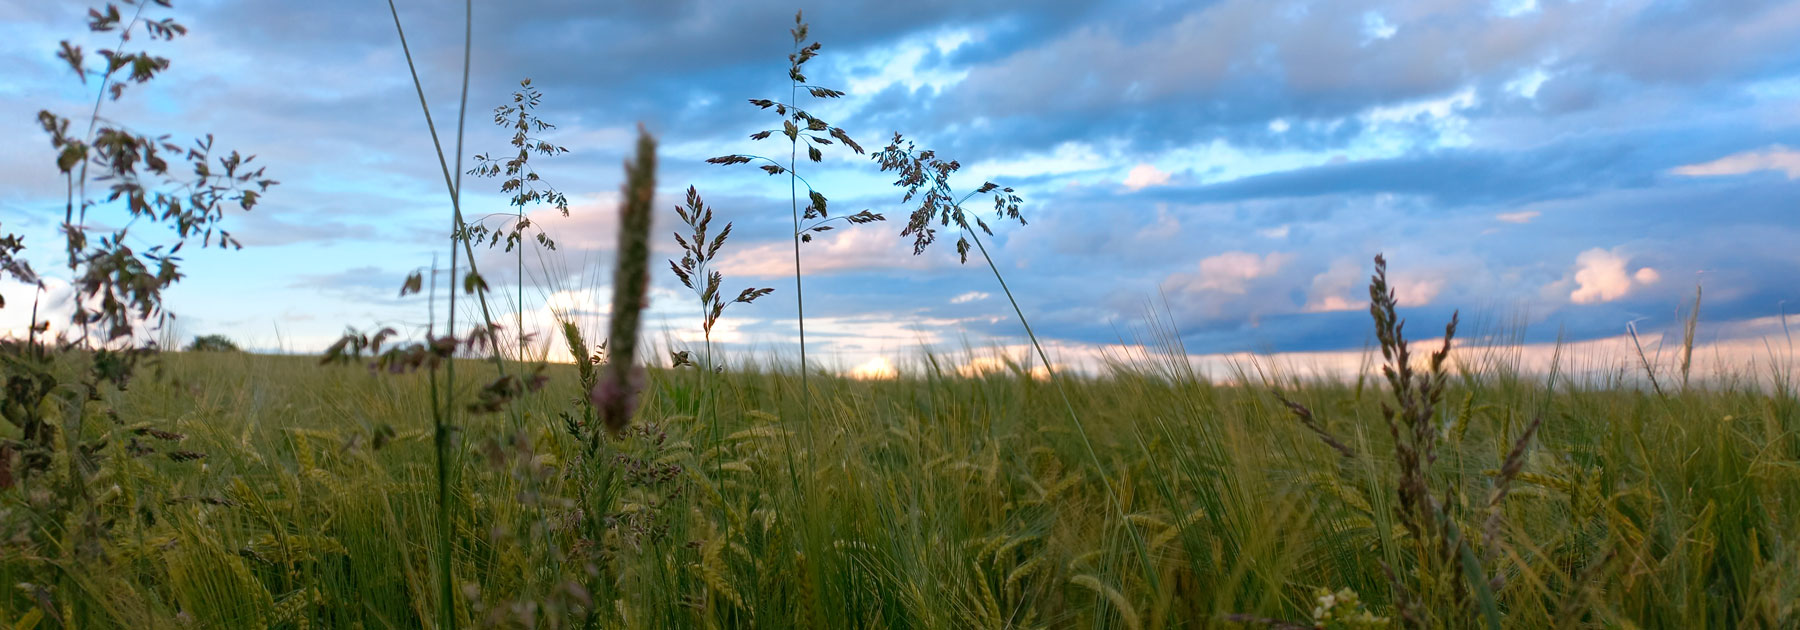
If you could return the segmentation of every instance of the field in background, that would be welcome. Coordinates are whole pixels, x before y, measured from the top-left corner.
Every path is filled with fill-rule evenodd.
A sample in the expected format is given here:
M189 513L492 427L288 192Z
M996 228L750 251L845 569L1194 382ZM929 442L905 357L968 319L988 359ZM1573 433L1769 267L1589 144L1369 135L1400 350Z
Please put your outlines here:
M553 366L548 384L506 413L469 416L452 495L455 614L471 627L669 627L1158 628L1222 626L1232 613L1311 623L1317 588L1354 590L1376 612L1388 609L1383 540L1400 535L1381 502L1395 482L1377 383L1286 382L1284 390L1363 455L1345 460L1298 423L1266 387L1215 387L1164 365L1067 383L1127 518L1120 521L1049 383L1014 372L962 377L946 369L897 380L814 379L812 448L795 422L796 374L725 372L716 402L703 399L697 370L653 370L637 425L604 447L614 473L582 485L570 466L583 448L557 415L582 393L571 366ZM70 536L85 521L47 522L58 487L46 478L0 505L0 522L43 529L0 532L0 619L53 628L44 603L71 627L198 628L392 628L428 626L434 614L432 440L426 374L377 375L359 366L318 366L312 358L222 353L167 354L116 400L118 414L158 431L119 430L88 489L105 537ZM1444 442L1432 474L1468 504L1486 502L1495 474L1533 413L1545 418L1503 509L1505 586L1495 592L1509 627L1770 627L1794 622L1800 594L1800 415L1792 397L1729 387L1659 396L1646 390L1560 386L1550 393L1539 380L1497 372L1454 375L1439 411ZM581 509L611 503L601 536L578 530ZM201 459L131 453L167 440ZM1156 574L1143 571L1129 531L1141 536ZM43 537L82 541L80 549L32 545Z

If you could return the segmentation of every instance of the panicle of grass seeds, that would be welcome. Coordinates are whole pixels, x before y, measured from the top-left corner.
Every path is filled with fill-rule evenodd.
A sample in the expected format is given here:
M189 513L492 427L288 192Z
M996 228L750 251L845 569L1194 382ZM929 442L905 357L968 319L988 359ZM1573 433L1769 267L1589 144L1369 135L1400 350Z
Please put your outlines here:
M1376 333L1384 358L1383 372L1390 385L1394 405L1384 401L1381 406L1382 416L1393 439L1396 459L1400 474L1398 491L1403 525L1416 537L1435 537L1438 529L1436 500L1430 494L1427 469L1436 459L1437 428L1433 420L1435 404L1440 401L1447 373L1444 368L1458 322L1454 314L1446 327L1443 347L1431 355L1428 373L1420 377L1411 367L1411 353L1403 332L1404 322L1396 313L1397 298L1387 282L1385 258L1377 254L1369 288L1371 314L1375 322Z
M1346 459L1355 459L1355 451L1324 428L1308 407L1289 399L1278 390L1274 393L1278 400L1294 414L1301 424L1318 436L1322 441L1335 450Z
M933 224L968 230L970 218L986 234L994 233L982 218L964 212L963 203L976 195L993 193L996 220L1011 219L1022 225L1027 224L1020 212L1021 198L1012 187L1003 187L990 181L959 198L950 186L949 178L962 167L959 161L942 159L934 150L917 148L914 143L895 131L892 141L881 151L871 156L879 165L881 171L898 173L898 177L892 184L905 190L901 203L910 204L917 198L917 206L912 210L900 236L914 238L914 255L920 254L937 239ZM962 262L966 264L971 246L967 236L958 238L956 247Z
M690 230L689 237L674 231L673 236L683 252L681 259L668 261L671 271L682 284L694 292L700 301L702 314L702 330L709 341L711 331L727 306L734 303L750 303L773 292L772 288L745 288L734 298L727 302L722 291L723 275L711 266L730 235L733 225L730 221L709 240L708 228L714 215L694 186L687 189L685 206L675 206L676 214ZM709 346L706 360L710 364L712 360Z
M609 358L604 376L590 392L590 397L607 429L617 435L627 426L635 409L644 380L643 369L635 363L641 313L645 306L649 281L649 236L652 220L651 208L655 185L655 139L640 126L636 157L626 164L626 177L621 202L617 253L609 334Z

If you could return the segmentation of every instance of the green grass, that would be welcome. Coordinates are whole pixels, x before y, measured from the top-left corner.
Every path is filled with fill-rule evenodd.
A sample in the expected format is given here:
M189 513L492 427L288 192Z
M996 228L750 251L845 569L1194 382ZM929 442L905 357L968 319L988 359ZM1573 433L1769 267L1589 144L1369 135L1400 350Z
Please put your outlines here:
M1390 515L1393 469L1375 389L1315 381L1287 391L1365 456L1345 461L1298 424L1265 388L1215 385L1147 368L1066 383L1127 515L1122 523L1050 383L1006 373L971 379L937 372L892 381L813 380L817 451L793 484L786 447L800 448L795 373L727 373L717 378L721 443L697 416L699 373L654 371L634 430L606 445L601 470L575 476L583 445L556 418L580 392L570 367L518 404L525 430L515 433L507 414L469 417L451 482L457 618L467 627L568 627L1221 628L1231 613L1311 622L1314 587L1354 589L1377 614L1390 614L1391 591L1381 563L1405 566ZM43 476L0 493L0 621L77 628L408 628L429 625L437 605L432 568L435 489L426 375L388 375L296 357L195 353L165 355L160 377L146 369L129 391L108 393L119 415L187 436L178 447L207 455L196 463L129 454L132 427L90 422L89 436L111 435L85 499L63 500L68 457ZM1531 413L1544 408L1545 422L1504 507L1505 542L1485 566L1509 578L1495 595L1507 627L1792 627L1800 594L1800 421L1791 397L1723 387L1668 395L1611 387L1545 389L1528 379L1491 374L1454 379L1439 412L1447 429L1433 478L1477 506ZM1126 527L1148 540L1157 579L1144 573ZM609 515L595 529L578 526L582 509ZM471 361L461 387L476 387L484 369Z

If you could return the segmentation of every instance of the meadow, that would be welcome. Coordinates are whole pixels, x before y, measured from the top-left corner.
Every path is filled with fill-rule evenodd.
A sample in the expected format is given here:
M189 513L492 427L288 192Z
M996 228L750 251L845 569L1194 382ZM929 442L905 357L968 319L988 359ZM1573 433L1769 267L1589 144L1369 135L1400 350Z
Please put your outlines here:
M446 186L448 269L413 273L398 290L430 297L424 334L351 330L319 356L246 354L222 336L149 343L166 320L161 291L177 282L180 245L236 246L220 225L230 207L248 211L275 182L248 158L213 150L211 135L189 148L88 117L90 133L47 110L40 116L68 190L65 218L73 316L53 326L34 309L28 336L0 339L0 628L1218 628L1800 628L1800 415L1786 362L1690 379L1699 297L1694 298L1678 365L1647 358L1578 375L1524 369L1514 345L1459 346L1458 322L1416 322L1410 337L1380 255L1368 280L1372 338L1362 372L1334 379L1251 359L1227 374L1200 374L1169 319L1095 373L1061 370L1041 345L983 240L993 229L963 203L992 204L994 223L1023 222L1021 193L990 181L964 192L950 184L961 164L896 135L873 155L797 103L845 94L806 82L804 65L821 50L797 13L783 100L748 99L780 122L749 137L789 144L789 156L722 155L711 164L756 166L787 187L792 203L798 362L751 356L722 361L711 339L720 317L777 289L728 290L713 263L730 236L693 186L672 214L657 201L657 140L642 129L624 172L613 260L581 277L611 275L605 321L568 308L541 341L525 337L526 248L555 246L526 210L568 203L530 164L564 153L534 111L543 96L526 80L494 121L517 132L507 155L462 161L461 111L455 136L424 110ZM829 151L871 159L894 177L911 212L901 233L922 253L942 233L994 275L1036 356L972 372L977 357L922 353L892 378L852 379L807 362L802 244L887 217L839 211L800 174ZM702 340L681 350L646 345L640 320L653 274L694 291ZM99 89L147 82L170 64L145 52L91 70L67 41L58 55ZM138 17L149 2L90 13L92 32L141 29L152 41L185 35L179 23ZM465 219L462 175L501 179L515 212ZM505 245L517 267L516 306L475 269L476 248ZM17 236L0 239L0 274L36 283ZM655 216L677 227L680 260L650 261ZM173 244L133 251L125 235L136 222L173 228ZM132 217L113 233L84 224L88 210ZM544 361L554 345L574 362Z
M930 368L892 381L814 377L809 428L796 423L796 373L729 370L713 381L717 398L703 396L700 371L653 371L637 422L593 457L557 417L583 394L575 367L553 369L546 387L514 403L517 413L470 416L449 487L456 618L467 627L702 627L1127 628L1240 627L1228 616L1249 615L1313 628L1320 590L1350 589L1382 622L1326 621L1315 627L1389 627L1395 604L1388 564L1408 586L1461 576L1406 575L1420 563L1391 511L1399 478L1379 405L1388 394L1374 383L1287 382L1286 393L1358 453L1348 459L1314 436L1265 386L1216 385L1148 355L1141 364L1065 384L1104 467L1094 468L1049 382L1014 371L967 377ZM71 459L58 456L54 476L0 492L1 580L11 586L0 609L17 627L392 628L427 626L435 615L433 445L426 376L376 374L359 366L318 366L316 359L228 353L169 354L116 399L120 424L79 498L60 496ZM1505 583L1492 592L1506 627L1791 627L1796 620L1800 479L1795 400L1746 388L1697 388L1668 396L1604 383L1550 386L1521 374L1456 370L1437 415L1444 443L1430 482L1447 490L1466 531L1478 531L1497 476L1533 413L1545 419L1500 509L1499 537L1479 554ZM1478 626L1472 605L1464 618L1437 609L1442 627ZM1144 539L1148 568L1133 547L1132 532ZM1109 507L1109 482L1125 515Z

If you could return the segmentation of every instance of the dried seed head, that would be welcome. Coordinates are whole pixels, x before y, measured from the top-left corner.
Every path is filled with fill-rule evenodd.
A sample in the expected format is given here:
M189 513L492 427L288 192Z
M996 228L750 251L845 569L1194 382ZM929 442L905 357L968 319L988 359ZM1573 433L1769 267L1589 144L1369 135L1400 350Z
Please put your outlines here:
M635 160L626 163L626 178L622 198L609 339L610 357L605 375L589 394L606 427L615 434L627 427L636 407L637 395L643 384L642 369L634 364L641 314L645 305L649 279L649 236L652 220L651 206L655 187L655 139L641 128Z

